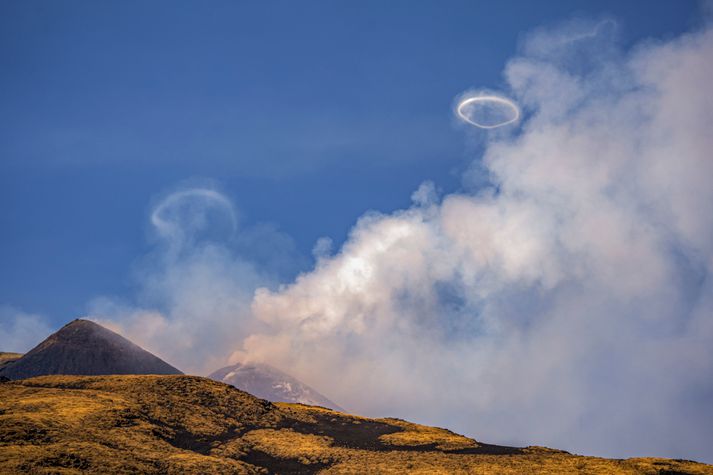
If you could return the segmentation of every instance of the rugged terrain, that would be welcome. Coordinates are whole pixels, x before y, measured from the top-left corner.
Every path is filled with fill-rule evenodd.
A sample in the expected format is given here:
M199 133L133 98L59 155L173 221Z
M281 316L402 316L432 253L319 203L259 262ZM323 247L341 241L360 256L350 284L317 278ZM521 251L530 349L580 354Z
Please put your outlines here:
M253 363L238 363L218 370L209 375L209 378L229 384L260 398L275 402L290 402L321 406L336 410L342 411L343 409L314 389L289 375L267 364Z
M18 358L16 354L3 353L3 355L14 355L0 360L0 375L10 379L22 379L40 375L59 374L82 375L125 374L182 374L182 372L123 337L93 322L80 318L69 323L47 338L26 354Z
M713 467L693 462L650 458L614 460L571 455L565 452L537 447L515 448L484 444L443 429L427 427L395 419L369 419L341 413L324 408L282 403L275 404L257 398L228 385L203 378L188 376L121 375L117 376L48 376L0 383L0 465L3 473L170 473L333 473L492 473L509 474L538 473L713 474Z

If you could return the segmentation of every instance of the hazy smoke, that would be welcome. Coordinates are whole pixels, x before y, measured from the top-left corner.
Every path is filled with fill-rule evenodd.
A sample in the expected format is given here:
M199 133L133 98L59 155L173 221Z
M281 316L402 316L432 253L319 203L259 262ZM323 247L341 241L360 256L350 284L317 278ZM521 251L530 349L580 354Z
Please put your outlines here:
M640 46L626 56L612 42L613 21L533 34L505 70L509 93L526 111L520 134L489 139L481 164L491 175L491 185L474 195L454 194L438 199L431 185L417 191L412 208L388 215L368 214L359 220L341 250L332 256L322 252L315 268L279 291L257 290L251 311L267 328L244 339L245 352L287 370L353 411L375 415L393 415L446 426L490 441L543 444L582 452L616 456L652 454L713 460L713 282L713 213L708 209L712 200L713 101L709 84L713 74L713 33L705 31L662 44Z
M216 190L205 188L190 188L171 193L163 198L154 208L151 214L150 221L158 235L174 246L185 246L191 242L199 232L214 231L216 227L222 227L223 231L228 233L222 238L231 237L236 230L237 224L234 208L230 200Z
M161 197L151 210L150 221L156 240L153 252L137 264L134 277L140 291L135 301L124 302L108 297L96 298L89 306L89 317L117 331L163 358L183 371L195 374L206 374L226 364L240 340L258 329L249 311L255 288L273 285L279 270L284 270L283 261L294 261L291 240L269 225L260 225L238 230L237 213L230 199L223 193L208 187L185 187ZM261 258L261 246L268 246L271 250L269 258Z
M29 314L7 305L0 305L0 335L0 351L7 352L16 352L23 353L35 346L38 342L38 336L42 335L46 335L50 333L50 328L42 316L33 314Z

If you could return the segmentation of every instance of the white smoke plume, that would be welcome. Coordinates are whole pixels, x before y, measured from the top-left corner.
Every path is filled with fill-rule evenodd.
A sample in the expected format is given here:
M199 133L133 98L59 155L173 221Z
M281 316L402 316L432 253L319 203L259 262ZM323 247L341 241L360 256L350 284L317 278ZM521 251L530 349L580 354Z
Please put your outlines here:
M534 33L505 70L508 93L524 111L519 133L491 135L479 165L489 172L490 186L473 193L450 194L439 198L430 184L415 193L413 208L386 215L371 212L360 219L342 248L334 255L320 251L316 268L277 290L258 289L251 312L265 327L245 338L242 350L252 357L285 369L353 411L364 414L397 416L448 427L491 442L547 445L584 453L612 456L655 455L713 460L713 214L709 208L713 202L713 98L710 81L713 76L713 31L701 31L664 43L646 43L624 54L613 40L613 21Z

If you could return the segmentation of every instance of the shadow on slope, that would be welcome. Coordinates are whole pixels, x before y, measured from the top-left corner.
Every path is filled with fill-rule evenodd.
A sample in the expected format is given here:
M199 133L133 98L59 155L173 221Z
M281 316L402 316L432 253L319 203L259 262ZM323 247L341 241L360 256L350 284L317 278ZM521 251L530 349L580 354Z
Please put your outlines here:
M590 473L713 473L713 467L692 462L653 459L611 460L577 456L549 449L501 447L483 444L443 429L423 426L396 419L371 419L345 414L319 407L283 403L275 404L257 398L228 385L203 378L187 376L130 375L126 376L46 376L0 384L0 465L6 473L238 473L242 474L275 473L402 473L406 471L429 473L571 473L583 471Z

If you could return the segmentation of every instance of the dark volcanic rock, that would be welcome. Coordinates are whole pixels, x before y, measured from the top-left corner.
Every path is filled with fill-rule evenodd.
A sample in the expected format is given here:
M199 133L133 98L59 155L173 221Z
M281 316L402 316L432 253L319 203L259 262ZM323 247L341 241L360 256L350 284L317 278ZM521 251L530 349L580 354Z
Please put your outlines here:
M244 364L240 363L222 368L212 373L208 378L228 384L261 398L274 402L300 403L310 405L321 406L336 410L343 411L339 406L312 388L283 372L269 365L256 363Z
M71 322L49 337L25 355L0 369L0 375L13 379L22 379L36 376L57 374L74 375L144 374L182 374L179 370L121 336L93 322L86 320L78 319Z

